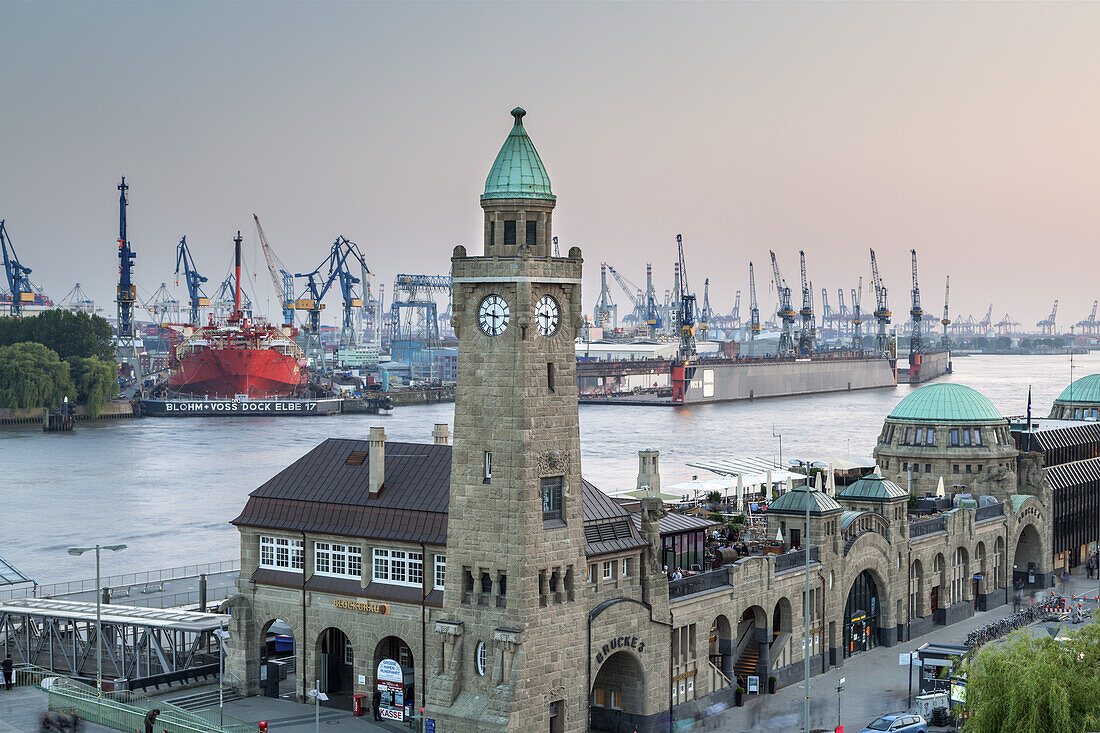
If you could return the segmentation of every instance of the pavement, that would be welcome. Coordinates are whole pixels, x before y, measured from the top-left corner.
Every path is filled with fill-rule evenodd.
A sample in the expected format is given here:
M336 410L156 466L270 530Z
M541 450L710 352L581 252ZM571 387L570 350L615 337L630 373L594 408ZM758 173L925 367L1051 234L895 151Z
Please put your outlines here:
M47 708L46 693L35 687L17 687L10 691L0 688L0 733L40 733L42 717ZM81 733L118 733L112 729L95 724L85 723L81 729Z

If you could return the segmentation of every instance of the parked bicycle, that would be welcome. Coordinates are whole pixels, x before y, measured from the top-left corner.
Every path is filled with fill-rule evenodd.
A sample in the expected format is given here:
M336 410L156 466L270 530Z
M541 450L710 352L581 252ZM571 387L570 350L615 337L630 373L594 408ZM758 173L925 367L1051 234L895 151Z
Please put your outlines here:
M986 623L970 632L966 639L965 644L972 652L984 644L1002 637L1014 631L1043 619L1047 619L1055 607L1061 607L1065 600L1060 597L1055 596L1042 603L1024 608L1007 617Z

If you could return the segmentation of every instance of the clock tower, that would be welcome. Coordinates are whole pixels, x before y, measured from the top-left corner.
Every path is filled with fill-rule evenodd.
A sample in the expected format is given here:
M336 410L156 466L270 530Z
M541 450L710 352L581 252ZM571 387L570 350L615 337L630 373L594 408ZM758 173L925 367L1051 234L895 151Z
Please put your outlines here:
M574 340L581 325L581 250L571 247L567 257L551 257L552 213L556 203L545 168L523 125L524 109L513 109L514 124L490 171L481 200L484 216L483 256L471 256L459 245L452 256L454 326L460 342L449 507L444 605L434 624L437 666L429 686L426 713L440 733L487 731L584 731L587 726L585 556Z

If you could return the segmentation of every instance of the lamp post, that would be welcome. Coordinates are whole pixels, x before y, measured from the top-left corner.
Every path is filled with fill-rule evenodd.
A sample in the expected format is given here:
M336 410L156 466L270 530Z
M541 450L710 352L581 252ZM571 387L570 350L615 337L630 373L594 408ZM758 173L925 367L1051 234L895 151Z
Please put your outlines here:
M838 707L837 728L839 731L841 724L841 696L840 694L844 689L845 678L841 677L839 680L838 685L836 689L837 693L837 703Z
M102 590L100 586L101 580L101 550L120 551L127 548L127 544L109 545L96 545L92 547L74 547L68 549L68 555L79 556L90 551L95 551L96 561L96 630L97 652L97 676L96 683L97 695L102 696L102 631L101 614Z
M327 695L319 690L319 680L315 680L315 688L307 691L307 695L315 699L315 705L316 709L315 714L315 729L316 733L319 733L319 717L320 703L329 699Z
M229 639L230 635L228 631L223 626L213 632L218 639L219 661L219 725L223 723L224 710L223 675L224 677L223 645L225 641Z
M806 471L805 492L806 490L804 536L802 540L802 550L804 554L805 570L804 621L804 696L803 706L804 733L809 733L810 727L810 721L809 702L810 698L809 681L809 659L810 655L809 636L810 614L810 569L809 546L810 510L812 486L810 476L811 462L798 459L791 459L791 464L804 466Z

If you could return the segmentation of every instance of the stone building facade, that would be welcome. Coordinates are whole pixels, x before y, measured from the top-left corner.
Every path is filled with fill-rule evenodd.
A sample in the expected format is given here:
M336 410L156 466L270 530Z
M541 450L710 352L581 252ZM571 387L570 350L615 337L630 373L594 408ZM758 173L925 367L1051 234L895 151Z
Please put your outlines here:
M1049 417L1054 419L1073 420L1088 420L1095 421L1100 420L1100 374L1091 374L1074 380L1059 396L1053 403Z
M253 492L234 524L240 530L242 570L232 608L229 675L247 695L260 691L270 629L288 627L294 640L297 698L317 684L336 705L385 687L385 713L394 719L421 712L436 732L662 730L706 705L732 699L734 685L786 685L801 678L805 648L815 675L874 645L888 646L1007 600L1010 564L1034 557L1043 583L1050 526L1049 491L1036 471L1012 471L1026 481L996 486L1000 498L910 523L905 490L878 475L866 477L836 496L801 486L770 505L768 535L784 537L780 554L754 555L670 582L661 568L663 504L654 497L640 500L640 521L581 477L574 339L581 324L581 252L552 257L551 214L556 203L544 168L524 128L520 109L485 185L483 256L472 256L458 246L452 256L454 326L460 342L453 448L445 426L436 426L432 444L390 442L378 427L364 440L327 440ZM659 454L641 450L636 486L660 491ZM1014 466L1031 459L1013 451L1002 458ZM808 567L811 593L803 597Z

